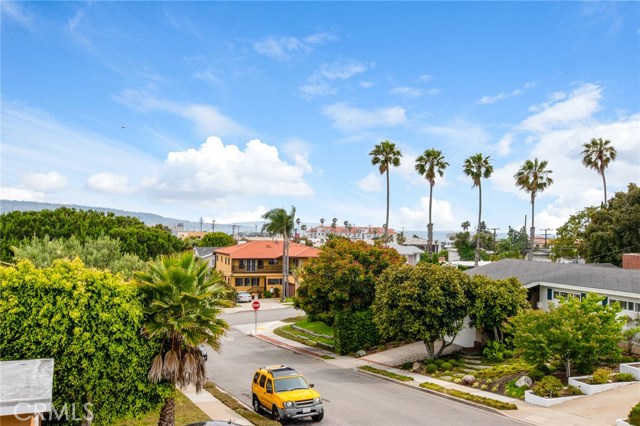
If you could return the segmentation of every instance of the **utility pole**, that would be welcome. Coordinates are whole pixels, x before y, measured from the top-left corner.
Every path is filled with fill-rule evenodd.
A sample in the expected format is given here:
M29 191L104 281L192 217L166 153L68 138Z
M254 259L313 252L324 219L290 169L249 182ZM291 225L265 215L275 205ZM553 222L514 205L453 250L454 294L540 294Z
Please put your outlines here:
M547 231L554 229L552 228L546 228L542 230L546 231L545 232L545 238L544 247L547 248Z
M494 244L497 240L497 236L496 231L498 230L502 230L499 228L488 228L492 230L493 230L494 242Z
M203 230L203 219L201 216L199 220L200 226L200 232L204 231Z
M215 220L212 220L212 232L215 232Z

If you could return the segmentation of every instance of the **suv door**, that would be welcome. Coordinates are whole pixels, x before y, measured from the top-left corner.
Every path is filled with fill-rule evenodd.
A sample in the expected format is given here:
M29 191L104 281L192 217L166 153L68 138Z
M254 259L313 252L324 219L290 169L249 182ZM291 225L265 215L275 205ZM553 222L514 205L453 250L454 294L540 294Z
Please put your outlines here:
M265 385L267 377L265 375L261 374L256 387L256 394L261 404L261 405L269 407L267 397L266 399Z

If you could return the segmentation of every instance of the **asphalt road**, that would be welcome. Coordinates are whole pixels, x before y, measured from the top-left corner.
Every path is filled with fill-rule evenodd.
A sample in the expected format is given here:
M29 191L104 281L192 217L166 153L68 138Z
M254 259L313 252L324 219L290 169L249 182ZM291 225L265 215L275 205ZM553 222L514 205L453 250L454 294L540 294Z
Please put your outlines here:
M207 365L208 376L220 387L247 405L251 406L250 384L256 367L277 364L287 364L299 370L321 394L324 400L326 414L321 424L327 426L407 426L412 425L455 426L459 425L496 426L523 425L509 418L472 407L361 373L336 367L316 358L286 350L251 336L246 336L232 327L224 341L220 353L210 353ZM272 321L296 315L300 312L290 309L259 312L265 316L259 321ZM253 323L253 312L243 312L225 315L225 319L232 325ZM289 423L295 425L308 425L315 424L309 419Z

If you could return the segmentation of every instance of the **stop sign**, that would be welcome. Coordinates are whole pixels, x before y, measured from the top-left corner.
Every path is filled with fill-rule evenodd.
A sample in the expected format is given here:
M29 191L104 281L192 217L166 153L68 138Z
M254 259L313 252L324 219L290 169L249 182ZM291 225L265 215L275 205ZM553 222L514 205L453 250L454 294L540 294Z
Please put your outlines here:
M254 300L252 303L252 307L254 310L258 310L260 307L260 302L258 300Z

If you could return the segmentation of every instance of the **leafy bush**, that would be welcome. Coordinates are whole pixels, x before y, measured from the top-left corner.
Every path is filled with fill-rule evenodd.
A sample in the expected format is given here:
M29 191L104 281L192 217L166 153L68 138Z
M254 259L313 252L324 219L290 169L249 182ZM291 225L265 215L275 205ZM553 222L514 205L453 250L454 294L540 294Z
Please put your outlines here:
M517 379L516 379L509 381L505 387L505 394L510 397L520 399L522 399L527 388L524 386L519 387L515 385Z
M608 368L599 368L593 372L591 380L591 384L604 384L608 382L611 378L612 370Z
M567 392L571 394L572 395L581 395L584 393L579 389L581 388L572 385L568 385L570 386L567 386Z
M489 341L487 345L483 351L483 357L487 360L491 362L499 362L505 359L513 356L513 351L507 350L506 346L502 343L497 341Z
M534 368L528 372L528 376L535 382L539 381L541 379L545 376L545 373L537 368Z
M614 381L619 382L625 382L634 381L636 380L635 376L631 373L618 373L614 375Z
M429 374L433 374L437 372L438 368L436 364L434 363L432 364L427 364L425 368L426 373Z
M443 362L440 366L440 369L444 371L451 371L452 369L453 368L451 363L447 362Z
M452 367L456 367L460 365L459 364L455 359L449 359L448 362Z
M429 359L425 359L424 362L426 364L436 364L436 360L432 358L427 358Z
M413 363L411 362L406 362L402 364L401 368L404 370L409 370L413 367Z
M515 404L503 402L493 399L475 395L457 390L445 388L437 384L428 382L422 382L419 387L446 394L456 397L501 410L514 410L518 408Z
M334 326L334 346L336 353L343 355L355 352L361 349L367 344L372 345L379 341L380 337L376 326L372 320L372 314L371 310L354 312L340 312L336 314Z
M439 367L437 368L441 368L443 363L446 361L444 360L439 358L435 360L435 364Z
M543 397L558 397L560 393L564 388L564 387L560 380L553 376L544 376L539 382L535 384L532 390L534 394Z
M263 297L266 298L270 298L272 297L272 293L270 291L266 290L263 293Z
M634 406L631 410L629 414L628 421L632 426L640 426L640 402Z

